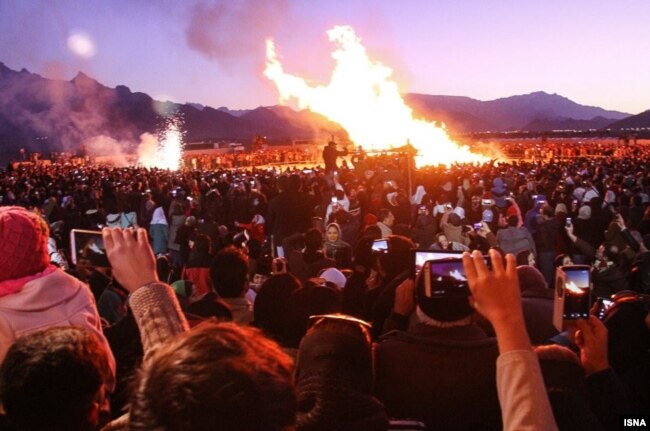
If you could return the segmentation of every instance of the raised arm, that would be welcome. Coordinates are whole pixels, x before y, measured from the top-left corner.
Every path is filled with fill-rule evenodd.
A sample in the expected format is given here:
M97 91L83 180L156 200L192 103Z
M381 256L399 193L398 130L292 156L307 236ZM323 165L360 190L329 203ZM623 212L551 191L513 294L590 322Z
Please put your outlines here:
M463 261L471 293L470 302L474 308L488 319L494 327L499 347L500 355L497 361L497 389L502 413L504 430L556 430L557 428L546 392L537 357L533 351L528 335L525 329L515 257L508 253L505 268L501 256L496 250L490 250L492 270L488 269L480 252L475 251L472 255L464 253Z
M154 256L149 243L146 230L141 228L136 230L116 228L112 229L106 228L102 232L107 255L113 270L113 276L129 293L129 303L139 328L146 360L158 346L164 343L176 334L187 331L189 327L172 288L158 280Z

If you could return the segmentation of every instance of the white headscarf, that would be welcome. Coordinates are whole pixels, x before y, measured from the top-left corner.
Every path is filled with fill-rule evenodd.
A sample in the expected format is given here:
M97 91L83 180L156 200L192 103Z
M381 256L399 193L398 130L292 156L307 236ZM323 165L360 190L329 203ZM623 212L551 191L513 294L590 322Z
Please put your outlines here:
M423 185L418 185L415 193L411 198L411 203L416 205L420 205L422 203L422 199L426 192Z
M168 225L167 221L164 214L164 211L162 207L157 207L154 211L152 218L151 224L157 224Z

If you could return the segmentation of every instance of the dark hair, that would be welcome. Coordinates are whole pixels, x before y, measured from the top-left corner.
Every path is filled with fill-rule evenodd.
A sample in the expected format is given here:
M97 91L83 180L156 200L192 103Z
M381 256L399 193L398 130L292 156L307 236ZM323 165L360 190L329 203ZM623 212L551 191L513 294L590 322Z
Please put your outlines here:
M461 226L462 221L459 215L455 213L451 213L448 217L449 224L450 224L453 226L457 227Z
M203 253L209 254L211 250L211 241L210 237L204 234L197 233L193 235L192 240L194 243L196 250Z
M131 405L129 429L133 431L158 429L171 430L247 430L254 431L279 430L294 423L296 403L292 379L292 361L276 343L263 336L259 330L230 323L208 323L202 324L162 347L146 362L141 371Z
M528 265L529 263L529 257L531 254L530 250L521 250L523 251L519 251L516 255L516 262L517 266L524 265Z
M32 333L19 338L9 349L0 369L0 396L7 418L16 429L27 430L90 430L96 427L98 423L91 423L90 413L101 386L108 380L110 374L107 353L95 335L87 329L69 326L52 328Z
M554 211L552 207L549 205L547 204L542 207L542 215L547 216L545 217L553 218L554 216Z
M369 236L373 238L373 240L376 239L380 239L382 236L381 230L378 226L374 225L370 225L365 228L363 232L363 236Z
M509 227L516 227L518 223L519 220L517 216L516 215L512 215L507 218L507 223Z
M340 292L334 288L323 286L317 286L309 284L304 287L298 289L293 292L287 302L286 307L287 312L284 321L284 335L287 347L298 347L300 341L306 332L308 325L309 317L313 315L336 313L341 312L342 308L342 301Z
M389 245L387 253L383 253L378 257L382 267L386 272L389 278L394 277L410 268L411 266L411 249L415 247L413 241L405 237L397 235L389 235L388 237Z
M254 316L254 325L264 331L266 335L274 339L279 342L283 343L283 338L284 320L287 308L287 303L292 293L302 286L299 280L293 275L288 273L274 275L267 279L261 286L255 299Z
M391 210L386 208L383 208L379 210L377 214L377 218L379 222L383 222L389 215L391 212Z
M241 296L244 291L246 285L248 269L248 259L242 252L233 246L229 246L221 250L214 259L210 272L213 283L218 294L223 298L237 298Z
M310 228L304 235L305 250L303 254L304 260L308 263L312 263L319 259L323 257L321 250L323 245L323 236L320 230L314 228Z

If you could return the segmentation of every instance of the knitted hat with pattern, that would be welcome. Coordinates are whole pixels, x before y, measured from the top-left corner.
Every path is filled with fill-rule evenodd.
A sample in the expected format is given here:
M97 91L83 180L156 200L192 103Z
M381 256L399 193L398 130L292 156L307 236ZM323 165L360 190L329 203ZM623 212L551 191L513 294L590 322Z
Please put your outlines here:
M21 207L10 206L8 207L0 207L0 281L17 279L44 271L47 267L50 261L47 244L49 235L49 229L45 221L37 215Z

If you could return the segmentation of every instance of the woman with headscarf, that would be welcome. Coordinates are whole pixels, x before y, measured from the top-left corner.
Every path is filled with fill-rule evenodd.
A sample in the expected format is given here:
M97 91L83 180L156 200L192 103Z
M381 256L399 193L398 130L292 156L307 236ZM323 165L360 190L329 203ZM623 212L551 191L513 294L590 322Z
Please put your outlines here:
M155 255L158 255L167 253L169 234L169 227L165 217L163 208L159 206L154 210L149 230L149 234L151 238L152 246Z
M104 347L113 377L115 372L115 363L112 352L102 331L100 319L93 295L87 285L51 264L47 245L50 229L41 217L21 207L6 206L0 208L0 363L2 362L9 348L21 335L54 326L77 326L85 328L93 332Z
M348 268L350 265L352 250L350 245L346 242L342 240L342 232L340 226L336 223L331 223L327 226L324 246L325 256L335 260L337 268Z

